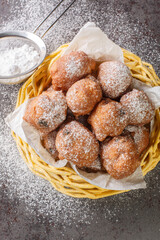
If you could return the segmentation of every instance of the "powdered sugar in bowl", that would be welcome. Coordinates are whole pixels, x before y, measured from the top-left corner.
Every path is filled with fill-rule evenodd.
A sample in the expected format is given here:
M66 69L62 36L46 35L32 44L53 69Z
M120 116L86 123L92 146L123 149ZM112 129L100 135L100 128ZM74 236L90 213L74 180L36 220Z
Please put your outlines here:
M0 83L7 84L14 84L19 83L27 79L34 71L43 61L46 55L46 47L44 43L41 38L34 34L29 32L23 31L10 31L6 32L0 32Z

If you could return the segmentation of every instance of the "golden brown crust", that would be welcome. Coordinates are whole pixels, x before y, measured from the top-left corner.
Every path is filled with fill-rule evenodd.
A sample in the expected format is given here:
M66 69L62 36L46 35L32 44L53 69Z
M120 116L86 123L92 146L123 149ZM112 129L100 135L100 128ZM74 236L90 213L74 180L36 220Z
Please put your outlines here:
M29 103L27 105L25 113L23 117L24 120L30 124L34 126L35 126L34 119L35 112L34 110L36 107L36 103L37 105L38 98L34 98L32 99L31 99Z
M128 112L129 114L129 124L132 125L144 125L150 122L152 119L154 115L154 108L152 104L150 102L146 94L142 91L135 89L131 90L133 91L127 93L121 97L120 101L121 103Z
M113 100L128 91L132 80L130 73L124 64L114 61L106 62L99 65L98 79L89 74L84 80L82 78L96 69L96 65L95 61L91 59L83 52L73 52L70 54L62 57L53 64L50 69L50 73L52 78L52 85L44 92L39 96L32 100L27 109L24 119L37 128L44 137L42 142L44 146L51 154L54 158L65 159L75 164L80 168L84 168L94 172L106 169L114 178L119 179L126 177L132 174L140 164L139 155L145 149L148 144L149 138L149 132L144 130L141 136L137 135L139 132L130 129L128 134L123 136L119 136L128 124L129 115L127 107L125 106L126 96L121 98L121 101L125 107L120 103ZM50 116L52 107L47 107L53 104L55 107L55 102L66 98L61 91L54 90L63 90L66 95L67 103L66 105L66 100L58 103L58 109L62 106L60 111L56 112L56 116ZM94 135L88 129L91 125L98 140L102 142L102 146L101 156L103 160L103 167L101 163L99 156L99 144ZM101 86L106 97L109 96L113 99L107 98L101 101L94 110L94 106L102 99L102 93ZM88 119L88 126L86 123L86 115L93 111ZM60 127L57 135L52 131L58 127ZM67 104L72 111L68 111L68 116L66 120L67 110ZM61 114L62 110L64 119L62 122ZM114 137L113 139L105 139L109 136ZM144 94L139 95L143 95L142 99L144 102ZM150 113L154 110L152 106ZM131 103L133 97L131 94ZM76 118L78 121L72 121ZM131 114L129 119L132 119ZM83 125L78 122L83 122ZM53 95L58 92L58 94Z
M50 69L50 76L51 74L53 88L56 90L60 90L67 91L72 85L74 83L88 74L89 74L94 70L96 66L96 62L92 59L87 56L88 55L81 51L77 51L73 52L69 53L71 54L65 55L63 56L53 63Z
M98 79L93 75L93 72L92 75L90 74L85 77L95 82L100 85L100 83Z
M114 99L121 96L124 92L128 89L132 82L132 77L130 71L126 65L121 62L117 61L108 61L100 64L98 71L98 78L100 82L104 95L107 97Z
M29 102L27 109L23 118L26 121L32 125L38 130L39 130L42 135L45 135L54 130L66 119L67 113L67 105L66 100L64 94L60 91L55 91L50 89L49 91L45 91L41 94Z
M86 128L81 124L76 121L73 121L67 124L61 129L59 131L56 138L56 147L59 153L59 159L64 160L62 159L66 159L71 162L72 162L79 167L85 167L83 166L89 167L92 163L98 156L99 152L99 144L94 135Z
M90 123L92 127L97 139L100 141L102 141L108 136L112 136L112 137L120 135L128 123L128 115L127 111L125 111L120 103L113 101L108 100L110 99L106 99L106 101L104 100L101 101L93 111L89 117L88 119L89 125Z
M101 156L103 165L107 171L113 178L117 179L121 179L130 176L137 168L140 164L139 158L137 153L136 146L132 138L128 136L117 136L119 137L115 137L110 141L103 144L102 143L102 147Z
M67 103L69 107L76 116L85 115L90 113L93 109L96 104L101 100L102 96L102 91L99 84L92 80L88 78L86 78L78 81L71 86L67 92L66 97Z
M42 144L46 149L52 156L56 161L58 158L58 152L56 148L55 143L57 132L55 131L53 131L51 132L45 136L44 136L42 140Z
M125 130L126 130L130 133L134 140L135 144L136 144L138 153L141 154L147 147L149 143L149 129L144 126L134 126L130 125L125 128Z

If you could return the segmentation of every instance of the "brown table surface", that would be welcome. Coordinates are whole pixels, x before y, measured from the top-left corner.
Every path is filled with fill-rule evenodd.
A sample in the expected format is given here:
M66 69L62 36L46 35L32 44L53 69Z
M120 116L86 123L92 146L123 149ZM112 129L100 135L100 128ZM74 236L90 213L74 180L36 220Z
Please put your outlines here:
M10 129L4 124L4 118L14 109L18 91L22 84L9 86L1 84L0 87L1 114L0 121L0 140L1 144L0 151L0 240L66 240L118 240L160 240L160 164L151 172L145 177L147 188L97 200L81 199L75 199L64 195L54 190L50 183L31 173L20 156L15 143L10 134ZM47 34L44 39L47 46L48 53L54 50L61 44L71 41L74 36L83 25L88 21L96 22L99 27L116 43L140 56L143 60L152 63L158 75L160 75L159 61L160 51L159 43L160 35L160 26L159 22L160 10L160 1L156 0L122 0L101 0L77 0L74 4L60 20ZM59 1L30 0L26 1L10 0L0 0L0 31L7 30L24 30L33 31L38 24ZM38 33L42 33L46 28L62 11L70 1L65 1L62 5L44 25Z

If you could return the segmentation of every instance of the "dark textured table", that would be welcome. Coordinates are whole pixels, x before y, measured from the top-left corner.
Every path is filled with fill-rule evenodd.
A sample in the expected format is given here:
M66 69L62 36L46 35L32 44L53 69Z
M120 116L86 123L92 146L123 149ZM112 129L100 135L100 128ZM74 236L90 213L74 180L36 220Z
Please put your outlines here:
M10 131L4 122L4 118L14 109L18 91L22 84L10 86L4 85L0 85L1 116L0 119L0 140L1 144L0 153L0 240L66 240L98 240L156 240L160 239L160 164L151 172L145 177L147 188L97 200L81 199L75 199L64 195L54 190L50 183L32 174L20 156L15 143L11 136ZM156 0L130 0L116 1L94 0L77 0L74 4L55 26L48 32L44 39L47 46L48 53L54 50L60 45L70 41L80 28L88 21L96 22L99 27L114 41L122 47L127 49L139 55L143 60L152 63L159 76L160 74L159 64L160 50L159 46L160 32L159 20L160 10L160 1ZM0 0L0 31L13 29L33 31L38 24L59 1L48 1L36 0L20 1L16 0L12 1ZM70 1L65 1L62 5L44 25L38 33L42 33L51 22L57 18Z

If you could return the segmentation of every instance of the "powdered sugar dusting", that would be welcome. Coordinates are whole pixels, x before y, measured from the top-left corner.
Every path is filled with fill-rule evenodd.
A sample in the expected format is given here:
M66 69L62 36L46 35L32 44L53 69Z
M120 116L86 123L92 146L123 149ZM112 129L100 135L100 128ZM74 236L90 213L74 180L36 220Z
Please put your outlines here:
M106 104L105 100L102 100L97 106L96 108L91 114L88 119L88 121L91 125L98 140L101 141L106 140L104 139L108 136L116 136L121 134L123 130L127 125L129 116L127 111L125 111L121 104L118 102L112 101L108 103L108 99Z
M73 52L70 54L66 55L66 61L65 65L66 77L70 79L75 79L73 78L79 79L85 75L91 73L92 68L92 63L90 59L89 59L87 55L82 52Z
M142 139L143 129L143 127L139 126L132 126L130 125L126 127L126 130L130 131L128 132L133 132L134 134L134 140L136 144L139 144L141 139Z
M43 129L46 123L46 127L47 127L53 130L57 128L66 118L67 105L66 102L65 98L62 92L60 91L56 91L52 90L50 93L49 91L47 95L45 91L41 96L37 97L39 98L37 104L36 110L37 114L40 114L40 116L38 119L38 122L41 127L40 123L42 123L42 125ZM49 97L50 95L50 99ZM42 115L41 113L42 111Z
M56 131L53 131L51 132L42 139L42 143L43 145L47 150L53 157L56 161L58 158L58 152L55 145L55 141L57 133Z
M99 71L98 78L100 81L105 97L116 98L123 94L127 89L131 84L132 80L132 79L130 71L126 65L120 62L116 61L110 61L102 63L99 67Z
M120 101L124 107L125 108L126 108L129 113L130 117L130 124L136 125L140 124L141 125L146 124L150 122L154 115L154 109L148 98L144 92L134 89L132 91L128 93L123 96L122 97Z
M128 136L117 136L119 137L114 137L111 141L107 142L102 145L102 153L103 165L111 176L116 179L120 179L129 176L136 170L140 163L136 148L136 146L133 140Z
M97 158L99 151L99 145L94 136L89 130L82 125L76 121L73 121L67 124L58 132L56 140L56 147L59 153L60 160L61 159L66 159L78 165L79 166L88 166Z
M89 58L84 52L80 51L73 51L69 54L64 55L60 58L54 63L51 66L49 71L52 79L52 83L55 90L60 90L67 91L74 83L82 78L86 75L91 73L91 71L95 69L96 65L95 61Z
M85 115L90 113L96 104L97 103L101 100L102 96L102 92L100 87L98 83L87 78L78 81L71 86L67 93L66 97L68 106L69 106L73 113L78 116L81 115Z
M67 75L66 73L66 77L71 78L75 78L73 77L78 76L84 73L82 73L83 67L81 61L81 59L78 59L73 56L71 58L70 57L68 62L66 62L66 66L65 68Z
M0 184L2 191L1 213L3 217L1 223L1 239L23 239L29 235L32 239L37 238L47 239L60 238L73 240L90 238L101 239L106 238L106 227L110 239L119 239L120 237L128 239L134 239L135 230L138 237L147 238L159 237L159 218L158 211L159 205L158 201L159 197L160 179L160 164L146 176L147 189L136 190L110 197L97 200L71 198L58 192L46 181L34 175L30 172L25 163L20 156L15 143L11 136L10 131L5 125L4 119L14 108L16 103L17 95L20 85L8 86L1 85L1 98L2 108L0 121L1 143L1 164ZM111 39L121 46L133 52L152 64L159 76L160 70L158 63L160 57L159 50L159 32L157 28L158 10L158 1L121 1L90 1L82 0L77 2L46 35L44 39L46 44L48 53L54 50L62 44L71 41L74 36L81 27L88 21L95 21L108 36ZM2 2L3 13L0 17L0 26L1 30L24 30L32 31L38 24L50 11L59 1L47 1L34 0L23 1L15 0L13 4L8 0ZM68 2L55 12L53 17L42 28L42 33L54 18L58 17ZM147 227L151 224L150 228Z
M149 142L149 130L144 126L136 126L128 125L125 129L130 132L133 138L136 145L137 145L137 149L140 154L147 146Z

